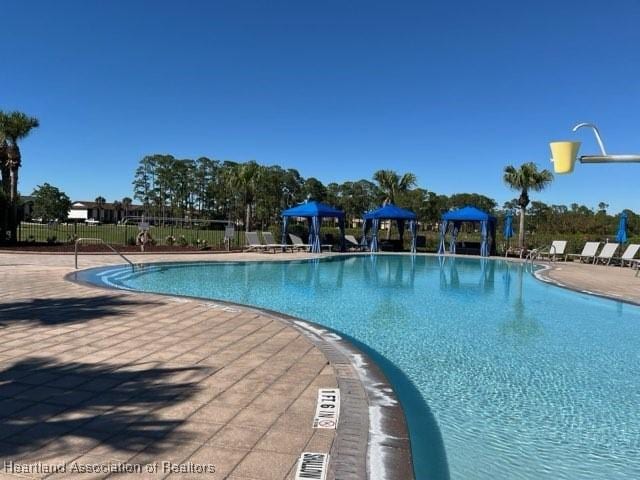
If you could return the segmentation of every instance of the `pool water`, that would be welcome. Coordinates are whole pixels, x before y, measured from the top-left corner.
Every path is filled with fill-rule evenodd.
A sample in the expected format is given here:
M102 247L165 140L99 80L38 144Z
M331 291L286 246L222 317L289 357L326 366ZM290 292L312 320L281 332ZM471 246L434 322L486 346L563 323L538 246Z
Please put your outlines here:
M408 419L416 479L640 479L640 308L565 290L539 281L519 265L504 261L427 256L391 255L361 255L309 261L168 264L133 272L129 268L115 267L84 272L84 279L130 289L219 299L276 310L333 328L371 349L398 393Z

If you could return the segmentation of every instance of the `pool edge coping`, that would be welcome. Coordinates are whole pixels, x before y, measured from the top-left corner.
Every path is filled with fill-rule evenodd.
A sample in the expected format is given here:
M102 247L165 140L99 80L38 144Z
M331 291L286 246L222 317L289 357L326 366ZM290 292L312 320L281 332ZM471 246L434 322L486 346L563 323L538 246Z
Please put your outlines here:
M260 314L283 323L304 335L307 340L320 350L333 368L341 395L340 419L329 455L328 480L368 479L373 480L415 480L408 427L404 410L391 384L373 359L338 332L314 322L272 310L223 300L116 288L106 285L99 285L75 278L79 272L102 267L95 266L66 273L62 278L66 281L92 288L134 295L146 295L194 300L240 308ZM370 414L372 407L382 412L375 425ZM119 267L115 264L106 267Z

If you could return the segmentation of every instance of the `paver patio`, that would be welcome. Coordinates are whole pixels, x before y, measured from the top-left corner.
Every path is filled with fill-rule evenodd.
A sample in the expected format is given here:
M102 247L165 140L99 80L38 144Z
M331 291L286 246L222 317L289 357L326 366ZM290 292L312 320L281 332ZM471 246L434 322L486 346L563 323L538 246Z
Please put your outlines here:
M20 473L27 478L105 478L108 472L70 474L73 465L121 463L144 466L142 473L111 473L108 478L181 478L278 479L291 478L301 451L329 452L334 438L334 430L312 430L318 387L336 387L336 377L324 354L298 331L272 317L247 309L218 309L199 301L99 289L64 281L63 275L71 270L71 256L1 255L0 275L0 461L21 464L68 464L65 473ZM90 256L87 263L103 264L117 259L110 256ZM168 461L191 472L172 471L161 464ZM207 473L194 473L193 469L210 469Z

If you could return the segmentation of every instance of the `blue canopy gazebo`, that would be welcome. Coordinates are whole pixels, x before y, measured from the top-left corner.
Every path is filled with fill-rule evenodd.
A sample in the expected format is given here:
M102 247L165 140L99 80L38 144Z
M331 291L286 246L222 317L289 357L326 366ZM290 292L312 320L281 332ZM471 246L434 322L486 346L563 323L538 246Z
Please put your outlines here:
M363 241L366 241L366 235L369 228L371 228L371 234L370 251L374 252L378 251L378 233L379 225L381 220L395 220L398 228L401 244L403 240L405 224L407 225L411 234L411 252L416 253L416 243L417 215L412 211L401 208L389 203L377 209L365 213L363 217Z
M282 214L283 219L282 240L283 245L287 245L287 233L289 218L294 217L300 217L308 219L309 223L309 238L308 242L312 253L321 253L320 230L321 222L322 218L338 218L341 237L341 250L344 251L344 212L335 208L320 202L308 200L296 206L283 211Z
M495 251L495 246L496 217L493 216L473 206L466 206L466 207L450 211L442 215L442 221L440 227L440 240L438 252L440 254L446 253L446 243L445 243L447 231L451 229L451 235L449 245L449 252L455 254L456 252L456 241L462 222L468 222L479 223L481 231L480 256L488 256Z

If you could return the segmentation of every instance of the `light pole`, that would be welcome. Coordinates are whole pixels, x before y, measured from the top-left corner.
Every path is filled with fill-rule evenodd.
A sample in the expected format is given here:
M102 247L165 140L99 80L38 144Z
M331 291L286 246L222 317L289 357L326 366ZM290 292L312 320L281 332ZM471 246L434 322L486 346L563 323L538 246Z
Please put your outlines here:
M598 129L594 124L588 123L579 123L573 127L572 131L575 132L581 128L590 128L593 132L600 149L601 153L596 155L583 155L578 158L578 151L582 142L570 141L560 141L550 142L550 146L552 154L551 160L554 165L554 169L555 173L562 174L572 173L577 158L582 163L590 164L595 163L640 163L640 154L607 154L602 138Z

